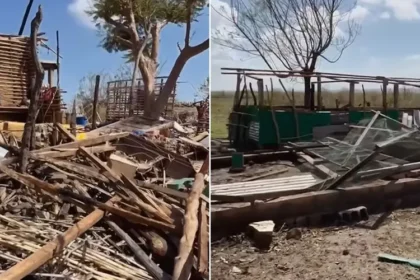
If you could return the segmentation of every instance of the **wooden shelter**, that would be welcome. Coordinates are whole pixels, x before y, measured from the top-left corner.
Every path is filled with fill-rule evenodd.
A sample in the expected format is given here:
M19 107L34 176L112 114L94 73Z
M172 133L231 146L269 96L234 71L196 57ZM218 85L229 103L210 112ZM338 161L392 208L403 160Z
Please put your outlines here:
M28 106L28 98L31 86L31 82L35 72L31 51L30 38L25 36L7 35L0 34L0 120L9 121L26 121ZM36 122L52 122L65 106L61 100L60 90L54 89L54 75L59 67L56 62L42 62L48 81L48 87L43 89L43 95L40 113Z

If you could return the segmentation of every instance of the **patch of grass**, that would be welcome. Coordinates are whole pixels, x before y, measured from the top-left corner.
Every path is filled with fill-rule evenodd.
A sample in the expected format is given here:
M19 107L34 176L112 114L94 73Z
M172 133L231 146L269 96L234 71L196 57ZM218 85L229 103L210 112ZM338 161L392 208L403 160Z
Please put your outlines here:
M232 91L212 91L211 96L211 134L212 138L227 138L227 126L229 114L232 108L234 92ZM338 106L340 107L348 104L348 91L330 91L322 88L323 105L327 108L335 108L338 100ZM420 107L420 91L406 88L400 88L399 107L402 108L416 108ZM371 107L382 107L382 93L377 90L366 90L366 102L369 102ZM279 91L273 94L272 106L291 105L284 93ZM362 90L355 91L355 107L363 107L363 95ZM394 104L394 98L392 88L389 86L387 97L388 108L392 108ZM303 92L295 92L295 102L297 106L304 104L304 96ZM253 104L253 100L249 92L248 100L249 104ZM268 96L267 93L264 98L268 106ZM245 104L244 100L241 104ZM317 100L316 95L314 100Z

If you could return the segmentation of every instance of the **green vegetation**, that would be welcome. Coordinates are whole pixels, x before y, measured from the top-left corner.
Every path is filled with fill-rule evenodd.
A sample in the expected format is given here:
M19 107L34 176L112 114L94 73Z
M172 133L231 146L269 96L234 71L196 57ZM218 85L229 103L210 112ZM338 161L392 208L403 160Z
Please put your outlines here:
M234 91L212 91L211 96L211 132L212 138L227 138L227 126L229 114L232 108ZM330 91L323 88L323 103L326 108L336 108L336 99L340 107L345 106L348 102L348 91ZM400 91L399 106L402 108L413 108L420 107L420 92L409 88L401 88ZM366 102L369 102L371 107L382 107L382 95L380 91L376 90L366 90ZM290 104L284 92L275 92L273 98L272 106L286 105L290 105ZM363 95L361 90L355 91L355 107L363 107ZM304 101L304 92L296 92L295 95L296 105L303 105ZM387 103L390 108L393 107L394 101L392 90L388 89ZM249 104L252 104L252 97L248 96L248 100ZM268 99L266 95L265 97L266 101ZM241 103L244 104L245 100Z

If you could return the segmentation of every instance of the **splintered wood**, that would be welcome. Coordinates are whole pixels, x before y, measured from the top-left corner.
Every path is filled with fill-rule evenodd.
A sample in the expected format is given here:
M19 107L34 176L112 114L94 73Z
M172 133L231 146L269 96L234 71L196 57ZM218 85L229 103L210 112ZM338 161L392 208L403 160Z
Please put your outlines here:
M112 152L130 162L130 166L139 166L139 171L142 163L126 156L121 151L115 151L119 141L129 135L128 133L110 134L77 141L63 127L57 126L67 143L30 152L27 173L23 174L17 171L16 159L19 155L19 149L6 145L12 157L0 160L0 272L0 279L21 279L29 275L41 277L47 275L52 279L170 279L205 279L208 273L208 200L204 199L202 193L205 186L204 176L208 171L208 159L196 177L192 190L187 193L164 187L161 178L164 173L164 165L151 167L154 179L145 173L130 178L106 164Z

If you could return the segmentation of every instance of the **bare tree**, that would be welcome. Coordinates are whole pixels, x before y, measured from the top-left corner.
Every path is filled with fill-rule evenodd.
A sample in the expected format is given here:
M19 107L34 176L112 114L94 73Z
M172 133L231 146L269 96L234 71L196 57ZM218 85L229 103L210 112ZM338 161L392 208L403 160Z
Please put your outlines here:
M203 83L200 86L197 93L195 94L195 98L199 99L200 100L207 100L209 96L209 77L207 77Z
M301 70L307 73L314 73L318 60L323 59L331 63L337 62L343 53L354 41L358 34L360 27L351 16L351 12L356 5L356 1L340 0L258 0L254 1L242 0L230 0L231 12L224 11L218 12L235 26L234 30L217 30L213 37L214 41L220 45L261 57L270 70L277 70L280 63L288 71ZM309 106L310 98L311 77L304 77L305 94L305 106Z

